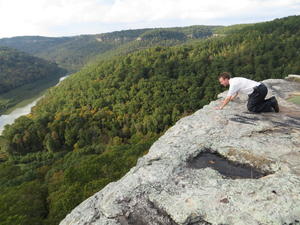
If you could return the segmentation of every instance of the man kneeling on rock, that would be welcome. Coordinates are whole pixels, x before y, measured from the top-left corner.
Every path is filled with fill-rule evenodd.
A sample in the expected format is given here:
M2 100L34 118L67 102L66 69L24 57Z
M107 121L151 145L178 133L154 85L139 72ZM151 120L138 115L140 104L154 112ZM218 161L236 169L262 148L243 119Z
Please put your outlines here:
M252 80L242 77L237 77L231 78L230 73L224 72L219 75L219 81L221 85L225 86L225 87L229 85L228 93L225 99L222 104L215 109L223 109L226 104L230 101L234 99L239 93L243 93L248 95L248 100L247 107L250 112L260 113L261 112L279 112L279 108L278 103L274 95L270 98L266 99L265 98L267 94L268 90L265 84Z

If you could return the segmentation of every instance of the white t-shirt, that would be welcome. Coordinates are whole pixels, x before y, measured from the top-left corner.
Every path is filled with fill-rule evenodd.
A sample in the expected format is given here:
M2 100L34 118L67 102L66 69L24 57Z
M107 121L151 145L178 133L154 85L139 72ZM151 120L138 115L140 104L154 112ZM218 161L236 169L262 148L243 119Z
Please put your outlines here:
M235 95L238 92L240 92L248 95L252 93L254 87L259 85L262 83L252 80L242 77L233 77L235 78L230 78L229 81L230 86L226 97Z

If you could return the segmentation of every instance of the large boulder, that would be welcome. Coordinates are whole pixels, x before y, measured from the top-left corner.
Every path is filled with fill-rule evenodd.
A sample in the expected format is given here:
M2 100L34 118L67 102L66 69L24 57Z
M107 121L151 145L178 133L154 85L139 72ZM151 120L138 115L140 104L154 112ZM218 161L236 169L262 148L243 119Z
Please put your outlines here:
M137 164L121 179L108 185L100 191L87 199L70 212L59 225L123 225L134 224L139 225L150 224L179 225L204 224L299 224L300 218L300 106L286 100L292 93L300 90L300 83L281 79L269 79L263 81L269 89L268 97L275 95L279 103L280 112L255 114L248 112L246 106L247 96L242 95L230 103L222 110L215 109L227 92L221 93L217 99L196 112L177 121L175 125L169 128L151 147L148 154L138 160Z

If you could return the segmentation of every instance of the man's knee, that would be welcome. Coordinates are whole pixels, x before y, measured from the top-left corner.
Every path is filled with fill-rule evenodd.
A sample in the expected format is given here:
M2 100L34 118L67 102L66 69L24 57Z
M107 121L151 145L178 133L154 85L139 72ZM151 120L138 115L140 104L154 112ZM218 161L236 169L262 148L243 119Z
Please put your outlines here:
M248 111L253 112L257 112L258 110L257 106L254 104L250 102L248 102L247 107Z
M253 105L250 100L248 100L247 107L248 110L251 111L252 111L254 107L254 103Z
M251 106L247 106L248 110L248 111L252 112L256 112L256 111L255 107Z

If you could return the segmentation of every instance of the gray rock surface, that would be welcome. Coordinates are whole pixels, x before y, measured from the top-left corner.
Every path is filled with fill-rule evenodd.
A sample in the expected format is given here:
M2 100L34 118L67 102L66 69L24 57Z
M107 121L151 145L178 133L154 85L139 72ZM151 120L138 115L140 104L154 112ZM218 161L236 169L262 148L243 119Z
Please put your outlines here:
M300 75L292 74L289 75L284 79L292 81L300 82Z
M282 79L270 79L262 81L269 87L268 97L275 95L278 100L281 112L277 113L269 113L253 114L247 111L246 104L247 96L240 96L229 104L222 110L216 110L215 106L219 105L226 92L221 93L218 99L205 106L191 115L181 118L160 137L151 147L148 154L138 160L137 164L121 179L108 185L100 191L87 199L70 212L60 223L60 225L122 225L135 224L139 225L150 224L182 225L219 224L256 224L300 224L300 106L285 100L290 94L300 90L300 83ZM210 167L198 169L190 166L193 159L201 157L202 152L217 153L224 157L226 161L249 165L258 169L266 174L260 178L231 178Z

